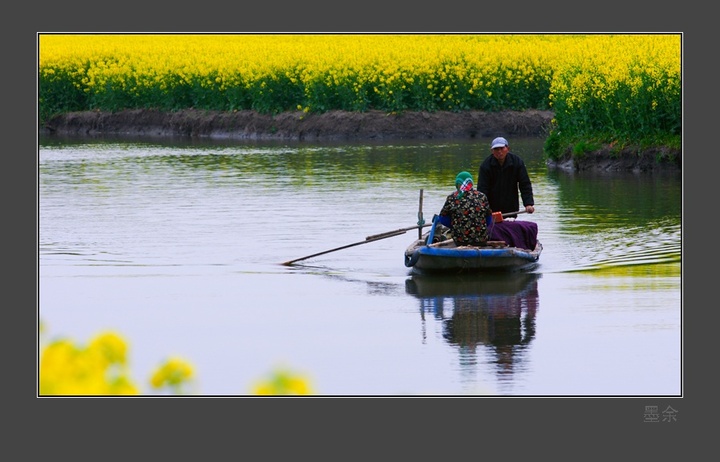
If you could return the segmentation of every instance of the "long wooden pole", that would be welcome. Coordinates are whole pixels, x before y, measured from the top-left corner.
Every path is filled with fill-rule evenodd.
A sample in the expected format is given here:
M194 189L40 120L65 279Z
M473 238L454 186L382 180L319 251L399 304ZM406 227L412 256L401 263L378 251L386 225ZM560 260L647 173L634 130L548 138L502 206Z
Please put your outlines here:
M422 225L424 224L423 213L423 189L420 189L419 194L419 200L418 221L418 225ZM422 228L418 226L418 240L422 238Z
M317 253L299 258L288 261L282 263L282 265L289 266L296 262L340 250L359 245L365 244L376 241L403 234L408 231L417 228L425 227L432 225L431 224L424 224L420 226L414 226L395 230L368 236L367 236L365 240L349 244Z

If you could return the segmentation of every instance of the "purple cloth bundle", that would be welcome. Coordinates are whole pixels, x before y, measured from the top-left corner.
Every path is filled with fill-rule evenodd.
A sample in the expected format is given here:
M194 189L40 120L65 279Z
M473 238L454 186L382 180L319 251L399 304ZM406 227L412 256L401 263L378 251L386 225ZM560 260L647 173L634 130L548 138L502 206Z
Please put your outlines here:
M489 236L489 240L494 241L505 241L509 246L521 248L529 250L534 250L536 246L538 229L537 223L528 221L516 221L505 221L491 224L488 228Z

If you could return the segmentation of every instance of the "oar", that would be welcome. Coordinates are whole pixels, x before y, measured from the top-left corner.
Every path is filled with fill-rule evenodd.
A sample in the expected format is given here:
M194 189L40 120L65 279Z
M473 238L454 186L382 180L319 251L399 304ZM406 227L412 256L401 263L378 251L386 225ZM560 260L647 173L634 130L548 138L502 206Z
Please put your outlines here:
M292 260L284 262L281 265L289 266L296 262L347 248L372 242L400 235L410 230L416 229L420 230L425 227L434 225L435 220L431 223L430 223L403 228L373 235L367 236L365 240L349 244L317 253ZM502 218L511 215L526 213L525 209L520 211L501 214L499 212L493 213L495 222L501 222Z
M369 236L367 236L365 240L353 243L332 249L320 252L310 255L285 262L281 265L289 266L296 262L332 252L355 246L368 243L387 238L403 234L408 231L418 228L422 228L427 226L431 226L432 222L428 224L418 225L377 234Z

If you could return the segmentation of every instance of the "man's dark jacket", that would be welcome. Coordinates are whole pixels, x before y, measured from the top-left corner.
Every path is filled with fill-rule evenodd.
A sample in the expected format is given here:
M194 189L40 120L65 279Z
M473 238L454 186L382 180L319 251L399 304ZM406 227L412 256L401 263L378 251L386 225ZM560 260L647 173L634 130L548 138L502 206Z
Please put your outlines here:
M522 198L523 206L534 205L532 186L524 161L518 156L508 151L503 166L490 154L482 163L479 169L477 189L487 196L492 211L505 213L514 212L520 210L518 198L518 189Z

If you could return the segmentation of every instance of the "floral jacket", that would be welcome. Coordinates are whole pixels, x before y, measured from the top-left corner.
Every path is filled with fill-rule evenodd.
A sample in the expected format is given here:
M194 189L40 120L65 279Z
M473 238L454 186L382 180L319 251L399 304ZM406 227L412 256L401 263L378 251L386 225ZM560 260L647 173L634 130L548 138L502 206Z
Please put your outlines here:
M446 216L450 218L453 239L458 246L469 245L474 246L485 245L488 239L487 222L487 216L491 214L491 211L487 197L482 192L472 189L463 194L461 198L457 198L460 192L456 191L447 197L439 215L442 217Z

